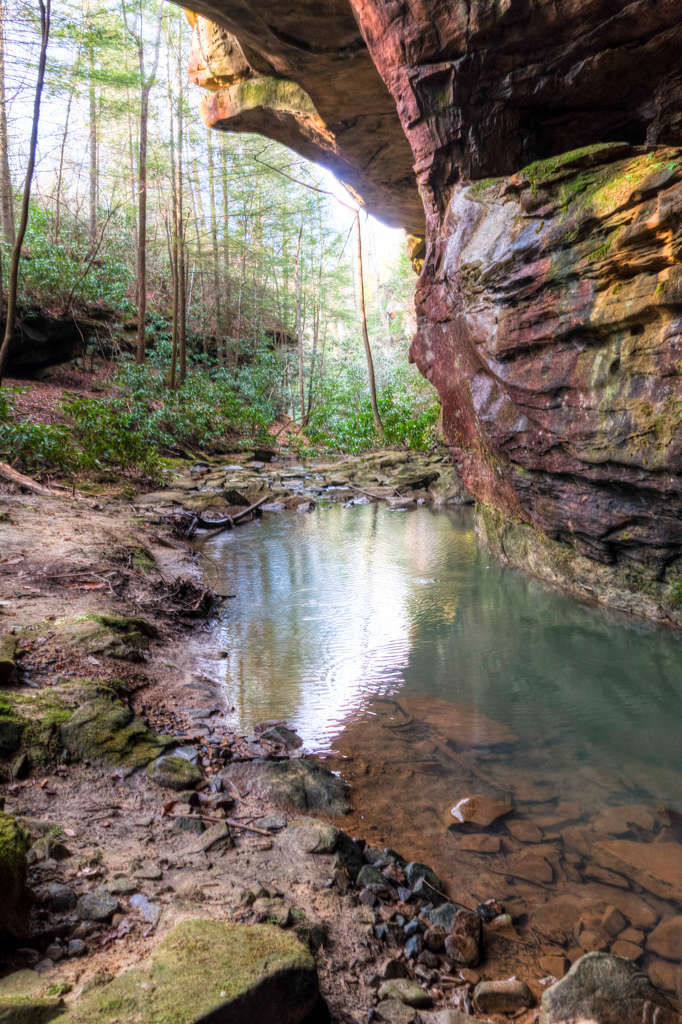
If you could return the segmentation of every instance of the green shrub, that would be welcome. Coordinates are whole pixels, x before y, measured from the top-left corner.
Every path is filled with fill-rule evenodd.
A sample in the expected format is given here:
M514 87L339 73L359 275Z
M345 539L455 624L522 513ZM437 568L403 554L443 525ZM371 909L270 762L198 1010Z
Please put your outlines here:
M91 259L91 244L87 231L76 219L65 217L59 246L54 244L53 215L36 200L31 202L29 219L24 245L26 254L20 263L19 292L20 303L29 305L35 303L45 308L98 304L117 310L123 315L129 315L133 307L127 296L133 281L133 275L128 265L129 236L122 221L112 218L107 230L104 243L96 258Z
M108 404L106 400L77 397L63 399L61 406L72 422L70 433L76 448L77 467L82 470L111 468L134 471L145 477L156 478L161 476L159 453L144 432L140 430L134 413L119 407L116 403Z
M319 401L312 413L306 433L312 442L335 451L355 453L385 444L420 450L432 447L437 441L435 429L439 414L439 405L432 389L426 383L415 379L411 369L397 368L385 375L389 378L377 391L377 403L386 438L381 439L375 428L364 368L357 367L355 371L346 370L329 378L322 390Z

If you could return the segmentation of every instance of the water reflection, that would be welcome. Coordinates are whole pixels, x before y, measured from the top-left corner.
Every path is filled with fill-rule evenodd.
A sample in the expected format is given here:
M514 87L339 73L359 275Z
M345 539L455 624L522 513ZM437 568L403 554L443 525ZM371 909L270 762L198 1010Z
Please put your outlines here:
M273 516L248 529L224 534L206 543L205 551L217 567L217 584L235 593L216 632L215 643L230 653L222 664L225 686L241 727L249 728L263 718L286 717L312 749L328 749L343 722L357 714L370 697L389 694L424 695L472 707L509 725L519 738L515 764L551 761L569 772L580 766L625 771L655 797L682 808L682 767L679 754L682 684L682 650L678 635L585 605L492 562L477 546L468 513L446 513L424 508L402 514L376 505L347 510L337 506L308 516Z
M246 730L263 718L286 717L314 751L336 750L351 760L333 760L351 781L354 809L343 826L433 865L449 885L450 896L468 906L494 895L522 922L523 937L573 947L579 914L615 905L633 925L646 931L682 904L682 821L663 808L682 810L682 766L678 739L682 717L682 644L677 634L585 605L491 561L477 545L469 516L422 508L403 514L376 505L348 510L337 507L308 516L281 516L217 537L205 545L219 588L235 592L205 654L205 672L219 670L238 725ZM446 829L447 808L473 792L512 801L515 812L484 830L454 834ZM647 952L642 966L655 972L657 960ZM517 959L521 946L509 946Z

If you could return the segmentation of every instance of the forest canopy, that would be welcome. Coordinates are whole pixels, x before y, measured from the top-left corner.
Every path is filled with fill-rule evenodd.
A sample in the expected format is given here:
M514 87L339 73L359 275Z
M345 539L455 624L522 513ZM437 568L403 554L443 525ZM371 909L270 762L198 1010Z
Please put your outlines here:
M207 130L198 115L199 90L186 82L191 30L182 10L164 3L57 0L51 7L34 172L17 275L18 334L36 313L76 324L82 338L78 366L94 375L97 394L64 395L49 423L25 414L24 386L9 377L0 397L0 458L14 457L25 468L75 473L109 464L151 475L159 472L159 454L184 448L218 450L265 440L290 421L301 429L286 436L303 452L325 449L355 452L382 443L424 447L434 442L438 408L434 392L406 362L413 321L411 303L414 281L403 236L348 208L348 196L331 175L277 144L258 137ZM22 196L40 55L40 19L37 4L11 0L2 4L0 167L3 309ZM376 371L377 408L373 417L365 349L371 345ZM356 253L356 230L362 229L361 271ZM368 338L363 348L363 304Z

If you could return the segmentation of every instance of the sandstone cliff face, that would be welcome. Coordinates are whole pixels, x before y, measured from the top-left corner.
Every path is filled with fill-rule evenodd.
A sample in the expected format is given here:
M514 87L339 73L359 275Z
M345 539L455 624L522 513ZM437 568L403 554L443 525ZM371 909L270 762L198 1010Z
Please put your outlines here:
M351 0L355 23L344 0L314 6L300 0L282 10L273 3L230 3L228 16L214 0L207 10L249 48L250 75L263 74L263 59L275 78L297 83L304 93L302 116L293 115L300 151L320 151L374 210L418 233L418 219L408 197L421 196L426 222L426 259L417 287L418 330L410 354L442 395L446 431L459 472L487 511L481 520L489 540L503 556L552 579L573 578L574 587L620 606L679 623L682 603L682 386L682 62L682 22L678 0L430 0ZM207 120L219 126L241 128L239 107L214 98L207 106ZM284 139L281 116L260 105L260 131ZM404 139L411 148L414 176L405 168ZM372 124L376 148L371 158L366 134Z
M656 616L678 618L675 589L682 538L681 464L682 372L682 149L664 148L649 152L617 144L588 148L535 164L510 177L484 181L455 191L431 244L417 290L418 331L411 355L442 395L445 425L463 480L481 501L505 515L485 522L489 538L511 562L528 564L528 541L503 532L504 520L517 520L592 560L614 566L608 602ZM534 570L558 580L565 553L544 548L547 573L536 556ZM604 591L605 576L595 571L592 582L583 563L580 592L597 596ZM568 562L564 574L575 577L578 567Z

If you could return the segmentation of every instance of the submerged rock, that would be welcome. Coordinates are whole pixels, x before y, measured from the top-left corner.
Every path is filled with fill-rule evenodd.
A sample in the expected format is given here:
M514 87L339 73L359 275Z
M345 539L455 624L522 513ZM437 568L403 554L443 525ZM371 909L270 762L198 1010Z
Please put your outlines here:
M461 798L446 812L445 820L448 827L470 824L478 825L482 827L488 827L500 818L509 814L513 809L513 804L503 801L491 796L478 794Z
M682 844L671 842L644 843L627 840L612 840L599 843L595 846L593 854L596 861L608 869L624 874L655 895L665 899L682 900Z
M678 962L682 962L682 916L675 916L659 924L647 938L647 949L666 959Z
M655 1020L657 1024L677 1024L677 1014L673 1013L665 998L654 989L646 977L630 960L604 953L594 952L581 957L563 978L545 992L542 998L541 1024L564 1024L576 1020L594 1020L602 1024L640 1024L644 1021Z
M478 982L474 991L474 1004L478 1011L488 1013L515 1013L533 1005L533 996L527 985L522 981L515 978L510 979Z
M301 747L303 742L299 735L283 723L275 723L260 732L259 738L267 740L279 744L289 751Z
M85 995L59 1020L59 1024L102 1024L113 1019L168 1022L175 1024L196 1024L200 1021L248 1022L266 1021L270 1024L301 1024L321 1002L314 960L303 944L291 933L269 925L249 926L210 920L195 919L183 922L168 932L152 952L148 960Z
M289 805L301 810L322 811L331 815L345 814L350 810L349 787L343 780L325 768L310 761L299 759L294 761L241 764L230 765L221 774L232 780L241 780L252 785L254 792L263 799L285 806Z
M480 957L481 925L481 918L475 912L460 908L456 913L451 926L451 932L445 940L445 949L448 956L458 964L468 967L476 966Z

